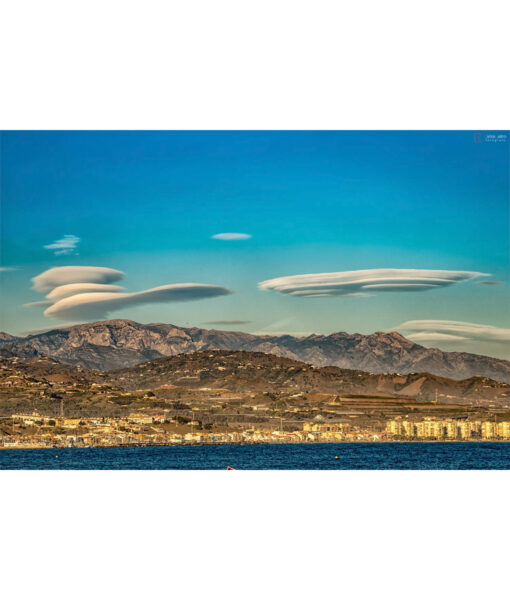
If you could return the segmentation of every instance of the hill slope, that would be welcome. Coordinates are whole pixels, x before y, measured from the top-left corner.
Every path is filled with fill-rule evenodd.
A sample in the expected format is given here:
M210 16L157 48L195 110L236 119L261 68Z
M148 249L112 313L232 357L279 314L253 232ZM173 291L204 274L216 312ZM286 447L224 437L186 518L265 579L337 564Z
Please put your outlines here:
M267 354L241 351L206 351L150 361L139 365L110 372L106 375L110 384L131 390L140 389L156 389L161 386L171 384L191 388L226 388L233 391L264 391L283 390L299 392L312 392L384 396L400 396L423 400L433 400L437 397L440 402L463 402L500 401L507 402L510 398L510 385L479 377L458 381L424 373L417 373L405 375L385 374L371 374L361 371L343 369L336 367L316 367L302 362Z
M0 352L0 405L4 408L19 406L28 400L34 405L52 406L62 395L83 407L94 405L103 409L113 409L116 405L129 403L124 393L142 395L148 390L154 391L157 397L163 388L173 387L201 393L210 389L225 389L245 395L252 393L277 393L291 397L308 393L380 398L409 398L420 402L436 400L442 404L458 404L484 406L504 406L510 403L510 385L479 377L458 381L424 373L403 375L389 374L374 374L335 367L317 367L298 361L269 354L240 351L207 351L162 358L126 368L107 372L94 371L57 362L53 359L39 356L19 358L2 348Z

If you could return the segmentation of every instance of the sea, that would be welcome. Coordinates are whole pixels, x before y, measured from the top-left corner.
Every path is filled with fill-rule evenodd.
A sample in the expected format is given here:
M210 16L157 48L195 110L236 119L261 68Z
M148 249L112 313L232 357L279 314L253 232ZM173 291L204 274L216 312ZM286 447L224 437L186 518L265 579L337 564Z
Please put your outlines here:
M345 443L218 445L82 448L12 449L0 450L0 470L225 470L229 468L239 470L505 470L510 469L510 443L470 442L447 443L437 442L386 442L382 443Z

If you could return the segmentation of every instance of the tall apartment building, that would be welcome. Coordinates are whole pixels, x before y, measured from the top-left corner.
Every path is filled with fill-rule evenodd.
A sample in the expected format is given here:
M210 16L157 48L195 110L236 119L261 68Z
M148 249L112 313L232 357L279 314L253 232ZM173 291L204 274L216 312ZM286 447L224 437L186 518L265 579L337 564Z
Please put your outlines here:
M427 418L421 421L417 421L403 420L399 418L387 421L385 429L387 433L397 437L425 439L439 439L454 440L461 439L465 440L474 439L489 439L510 440L510 421L500 422L487 421L483 422L479 421L447 419L441 420Z
M505 422L498 423L498 434L500 438L505 439L510 439L510 422L507 421Z
M482 430L482 438L487 439L494 439L498 437L498 424L494 422L487 421L482 423L481 432Z

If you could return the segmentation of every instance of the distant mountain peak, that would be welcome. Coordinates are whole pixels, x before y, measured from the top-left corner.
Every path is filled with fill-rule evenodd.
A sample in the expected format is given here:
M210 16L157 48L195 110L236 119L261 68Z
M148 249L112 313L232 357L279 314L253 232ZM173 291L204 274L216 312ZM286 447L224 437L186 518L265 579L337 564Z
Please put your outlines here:
M113 319L59 328L24 338L17 338L4 333L0 340L0 346L20 355L34 351L65 363L101 370L109 370L133 365L157 358L214 349L222 350L260 352L302 361L318 366L335 366L346 369L357 369L373 373L403 373L426 372L458 380L479 376L510 383L510 361L461 352L445 352L436 348L428 348L417 344L395 331L378 331L369 335L336 332L329 335L315 334L304 337L259 335L235 331L209 330L196 327L183 327L162 323L141 324L128 319Z

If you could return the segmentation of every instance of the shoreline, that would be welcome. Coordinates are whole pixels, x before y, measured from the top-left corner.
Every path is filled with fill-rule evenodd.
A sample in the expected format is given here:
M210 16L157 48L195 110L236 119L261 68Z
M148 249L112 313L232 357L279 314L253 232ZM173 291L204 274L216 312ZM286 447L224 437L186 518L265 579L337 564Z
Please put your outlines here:
M127 444L87 446L46 446L22 445L5 447L0 445L0 451L21 450L83 450L113 448L171 448L205 446L235 446L282 445L290 446L299 445L305 445L309 446L322 445L383 444L393 443L398 444L464 444L468 443L473 444L510 444L510 440L486 440L383 440L375 441L363 440L307 442L300 441L296 442L263 441L259 442L194 442L167 444Z

